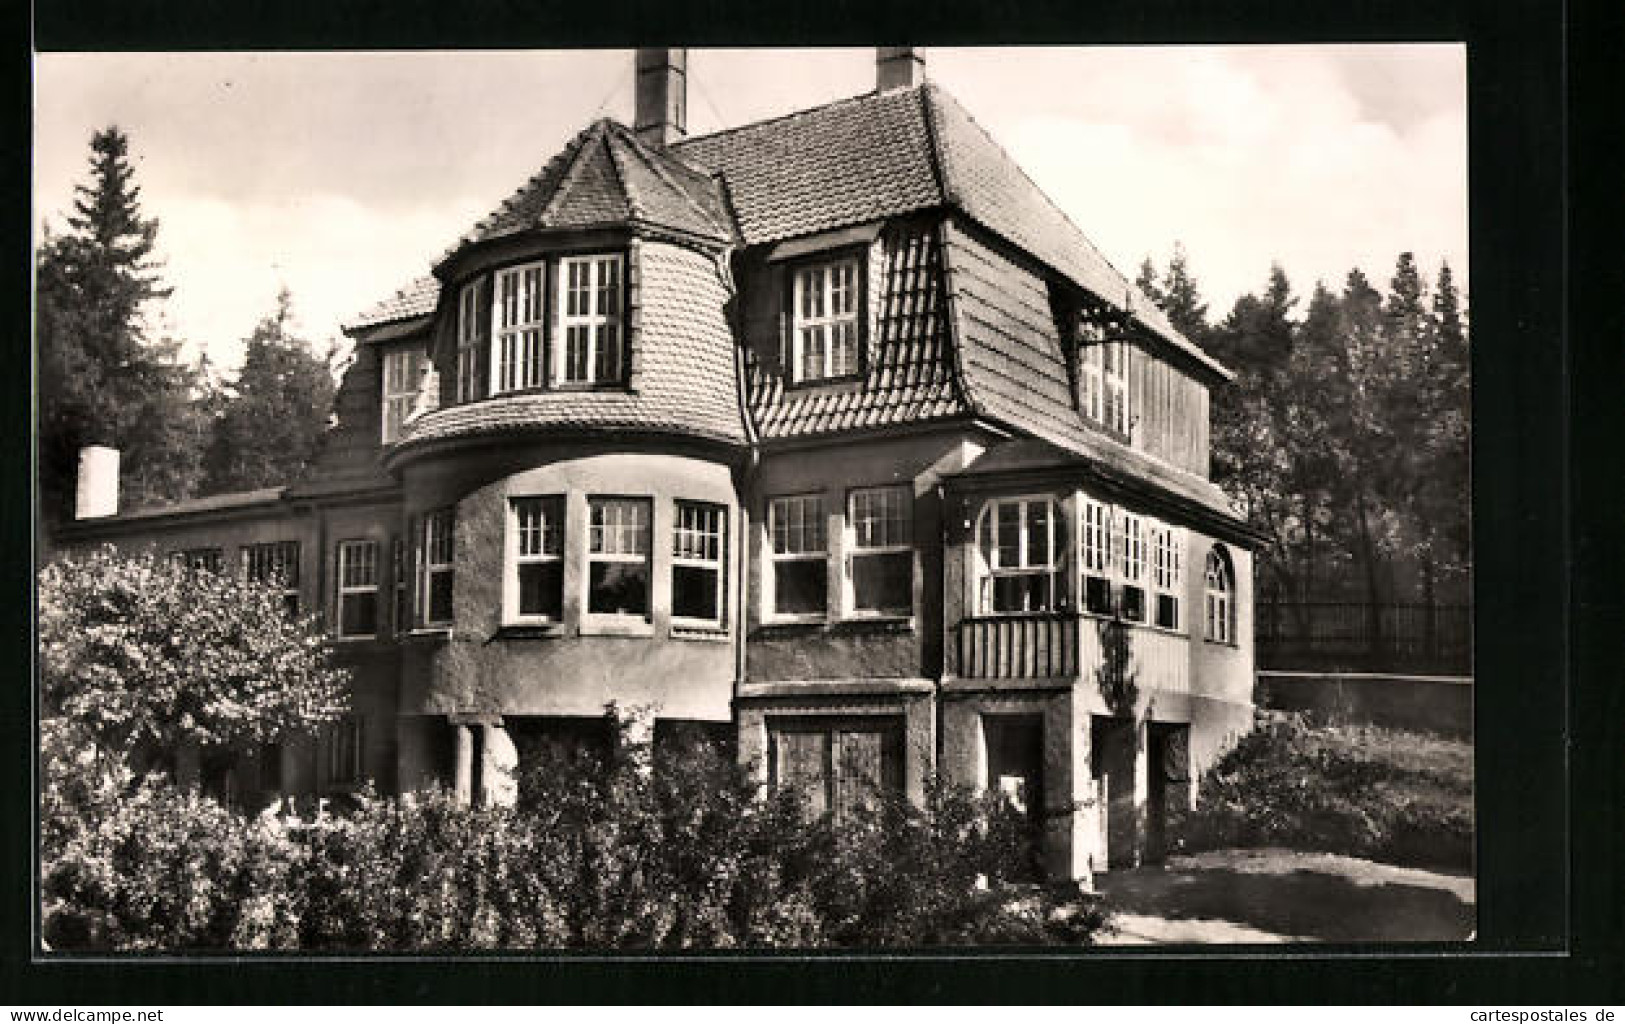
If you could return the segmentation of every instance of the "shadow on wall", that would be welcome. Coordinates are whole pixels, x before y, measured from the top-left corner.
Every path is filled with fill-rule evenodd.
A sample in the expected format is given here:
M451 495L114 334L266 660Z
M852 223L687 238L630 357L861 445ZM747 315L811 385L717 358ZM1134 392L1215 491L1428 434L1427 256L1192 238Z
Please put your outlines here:
M1138 701L1140 691L1137 682L1137 670L1133 667L1129 628L1120 618L1102 619L1096 625L1102 655L1100 667L1096 670L1096 684L1105 705L1114 715L1132 717Z

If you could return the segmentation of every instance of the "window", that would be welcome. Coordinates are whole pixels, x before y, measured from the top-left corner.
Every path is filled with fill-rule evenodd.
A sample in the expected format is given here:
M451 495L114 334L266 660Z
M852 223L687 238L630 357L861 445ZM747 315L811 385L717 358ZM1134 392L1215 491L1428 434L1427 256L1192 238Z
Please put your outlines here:
M820 494L772 498L769 504L770 561L772 565L772 602L769 615L779 617L823 617L827 611L827 556L823 498Z
M673 535L672 588L672 617L680 625L721 627L723 619L723 555L726 537L726 509L719 505L678 501L676 505Z
M338 612L337 624L339 637L364 637L376 635L377 630L378 572L377 542L366 540L347 540L339 543L337 551Z
M821 816L827 813L839 821L865 808L872 809L885 795L902 793L904 786L903 724L890 716L870 716L866 718L769 720L768 782L774 790L791 789L800 792L809 815Z
M1110 429L1124 435L1128 434L1128 392L1126 382L1127 375L1128 347L1124 342L1108 342L1101 346L1102 356L1103 422Z
M463 287L460 293L457 344L457 401L468 402L482 397L485 380L483 365L489 326L489 320L483 307L487 301L482 289L483 281L477 281Z
M455 514L453 509L445 508L429 513L422 521L418 562L419 568L418 613L420 623L427 626L447 625L453 621L453 601L455 534Z
M913 606L913 564L911 491L908 485L855 489L849 496L849 519L852 531L850 558L850 611L859 614L911 614Z
M559 346L561 366L555 371L557 380L572 384L621 382L625 372L621 316L622 310L622 258L619 254L566 258L561 263L562 288L560 298L561 314L560 321L564 344Z
M587 611L592 614L648 617L649 611L650 501L646 499L594 498L589 500L588 589Z
M357 716L346 716L338 721L329 724L324 728L322 736L322 759L324 763L324 782L330 786L344 786L360 784L364 778L363 759L363 732L362 719Z
M297 617L300 607L299 578L299 545L297 540L247 545L242 550L245 579L255 583L275 586L283 591L283 602L289 617Z
M1146 546L1145 523L1141 516L1126 512L1121 514L1121 586L1119 610L1123 619L1135 622L1146 622Z
M173 552L170 556L172 563L189 570L202 570L216 574L220 573L223 562L222 549L217 547L202 547Z
M565 508L563 496L517 498L510 503L510 516L514 571L510 581L509 618L515 621L559 622L563 611L563 547Z
M1084 417L1098 422L1102 420L1103 383L1102 378L1103 351L1105 347L1104 333L1098 325L1088 319L1080 320L1078 331L1078 354L1077 358L1078 376L1078 403L1080 411Z
M410 620L409 591L407 579L406 546L404 538L398 536L391 539L391 578L393 590L392 613L392 626L397 633L404 633L410 629Z
M386 445L398 439L403 425L415 404L422 361L422 351L413 345L386 350L384 354L382 401L383 414L382 440Z
M1152 580L1155 597L1155 625L1175 631L1181 628L1180 591L1182 580L1181 552L1183 532L1180 528L1158 524L1152 527L1154 559Z
M1111 615L1114 607L1112 581L1116 563L1112 543L1112 510L1110 506L1085 497L1082 502L1083 535L1082 542L1084 609L1091 614Z
M498 271L494 277L495 341L496 357L494 361L491 392L495 394L541 387L543 383L543 323L545 264L535 263Z
M794 381L805 382L849 377L859 373L859 259L850 259L804 267L795 271L792 298L792 362Z
M985 573L981 581L980 608L983 613L1020 613L1058 610L1061 596L1056 589L1057 536L1055 503L1047 497L996 500L984 508L979 526L979 549Z
M1216 546L1207 554L1205 577L1205 604L1206 638L1210 641L1220 643L1234 643L1233 575L1229 559L1222 547Z

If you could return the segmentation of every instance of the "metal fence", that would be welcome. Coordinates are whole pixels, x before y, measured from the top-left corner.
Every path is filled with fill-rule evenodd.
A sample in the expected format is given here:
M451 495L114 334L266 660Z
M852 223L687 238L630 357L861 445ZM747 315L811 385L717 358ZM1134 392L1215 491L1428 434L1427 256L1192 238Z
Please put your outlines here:
M1263 602L1255 606L1255 637L1258 667L1266 669L1297 670L1329 670L1463 674L1471 673L1471 606L1461 605L1393 604L1377 605L1355 602L1319 602L1285 603Z

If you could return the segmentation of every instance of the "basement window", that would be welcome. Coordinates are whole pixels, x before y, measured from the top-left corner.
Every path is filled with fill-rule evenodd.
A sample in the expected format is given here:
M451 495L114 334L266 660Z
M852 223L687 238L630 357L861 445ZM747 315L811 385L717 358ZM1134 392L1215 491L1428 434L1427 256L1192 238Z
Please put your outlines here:
M377 630L378 578L378 544L369 540L346 540L339 543L337 550L338 612L337 620L338 634L342 639L374 636Z
M594 615L634 616L647 619L649 615L651 503L648 499L612 498L593 498L589 500L588 590L587 612Z
M907 615L912 612L913 596L912 493L908 485L856 489L849 494L849 520L852 531L849 564L849 610L856 615Z
M563 617L563 545L565 518L564 500L562 496L516 498L510 503L509 532L512 555L508 563L513 567L506 580L508 620L516 623L559 622Z
M769 618L823 618L827 612L828 571L823 497L817 494L779 497L770 499L768 517L771 590Z
M856 377L859 373L860 313L860 261L856 256L845 259L803 266L794 271L792 290L791 360L793 379L796 383L808 383Z
M726 540L726 508L715 504L679 501L675 508L672 562L672 613L674 624L685 627L720 628L723 622L724 592L723 554Z

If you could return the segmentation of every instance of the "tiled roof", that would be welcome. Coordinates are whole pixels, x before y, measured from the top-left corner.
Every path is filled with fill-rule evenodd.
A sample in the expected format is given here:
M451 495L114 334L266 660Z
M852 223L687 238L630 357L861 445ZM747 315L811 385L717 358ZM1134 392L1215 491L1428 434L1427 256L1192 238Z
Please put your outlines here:
M344 326L347 333L433 313L438 300L440 284L434 277L426 275L415 279L388 297L356 316Z
M1104 465L1126 468L1141 479L1148 479L1177 494L1228 513L1228 506L1221 491L1208 480L1148 457L1087 427L1073 405L1070 380L1045 282L1034 273L954 225L945 225L945 264L957 329L963 382L968 402L976 413Z
M754 350L747 354L749 406L760 437L770 439L917 422L964 414L969 411L954 380L943 296L940 246L930 225L899 225L881 237L881 258L872 260L869 294L883 298L872 319L864 379L853 386L786 389L786 374L776 365L766 365Z
M710 176L687 165L669 153L643 144L630 129L609 119L600 119L579 133L555 157L488 216L479 221L442 258L442 263L466 246L534 229L617 226L636 221L720 242L732 242L734 233L719 183Z
M1159 336L1219 374L1227 371L1172 327L1163 314L1099 253L1089 240L949 94L929 84L915 89L865 95L775 119L677 143L671 148L685 158L723 174L744 240L752 245L950 204L1113 306L1127 306Z
M556 391L503 396L438 409L411 421L395 450L403 451L425 442L474 435L540 432L561 428L622 429L670 432L743 444L745 432L738 401L733 337L724 312L729 296L713 260L698 252L662 242L635 241L632 254L637 290L629 388L625 391Z

